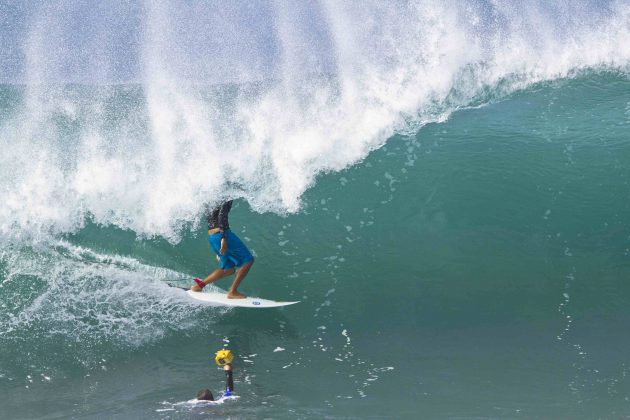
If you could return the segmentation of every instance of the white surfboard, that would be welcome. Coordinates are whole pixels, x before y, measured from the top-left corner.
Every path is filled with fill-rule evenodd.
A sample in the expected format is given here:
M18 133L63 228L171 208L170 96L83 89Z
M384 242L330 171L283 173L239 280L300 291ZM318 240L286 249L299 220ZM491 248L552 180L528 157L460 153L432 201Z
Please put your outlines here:
M236 307L259 308L268 308L285 306L299 303L299 301L292 302L280 301L276 301L253 297L249 297L242 299L229 299L225 293L208 291L204 292L194 292L187 289L186 294L192 299L216 306L229 306Z

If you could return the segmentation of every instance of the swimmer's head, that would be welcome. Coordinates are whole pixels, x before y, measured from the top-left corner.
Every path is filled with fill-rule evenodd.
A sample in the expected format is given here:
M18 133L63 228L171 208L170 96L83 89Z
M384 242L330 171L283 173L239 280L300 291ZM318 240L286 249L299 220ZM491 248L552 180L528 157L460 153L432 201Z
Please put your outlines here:
M197 395L197 400L201 400L214 401L213 395L209 389L203 389L199 391Z

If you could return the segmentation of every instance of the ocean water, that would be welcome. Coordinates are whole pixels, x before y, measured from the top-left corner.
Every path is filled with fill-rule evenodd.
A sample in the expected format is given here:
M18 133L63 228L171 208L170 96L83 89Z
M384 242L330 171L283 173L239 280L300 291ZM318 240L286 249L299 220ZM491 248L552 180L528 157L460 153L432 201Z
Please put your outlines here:
M630 4L626 2L398 2L236 3L229 5L183 2L123 4L70 1L0 4L0 183L0 418L450 418L630 418L630 310ZM240 290L247 294L302 303L277 310L247 310L199 306L165 284L187 285L217 268L205 234L203 208L226 198L235 199L230 224L257 257ZM213 363L214 352L224 346L235 352L235 398L204 405L190 401L202 387L220 395L224 374ZM229 279L216 284L226 290Z

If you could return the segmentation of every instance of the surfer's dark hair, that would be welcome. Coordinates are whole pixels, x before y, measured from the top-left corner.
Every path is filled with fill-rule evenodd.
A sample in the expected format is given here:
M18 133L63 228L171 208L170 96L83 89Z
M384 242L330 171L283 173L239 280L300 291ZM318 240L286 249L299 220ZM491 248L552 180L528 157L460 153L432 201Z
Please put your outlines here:
M203 400L214 401L213 395L209 389L201 389L197 394L197 400Z

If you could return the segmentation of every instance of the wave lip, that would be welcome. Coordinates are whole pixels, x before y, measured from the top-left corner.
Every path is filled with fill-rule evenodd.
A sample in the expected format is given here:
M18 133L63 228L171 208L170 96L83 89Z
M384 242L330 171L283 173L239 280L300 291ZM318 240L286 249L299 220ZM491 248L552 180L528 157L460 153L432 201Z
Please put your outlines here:
M162 235L176 242L183 227L197 223L205 204L228 198L244 197L256 211L295 212L301 208L301 196L323 172L340 170L360 161L395 133L414 131L427 122L445 120L455 109L496 100L538 82L603 68L627 73L630 60L630 6L624 2L584 3L499 3L475 2L454 6L428 0L394 4L325 1L317 4L281 4L223 5L213 10L190 5L148 2L141 6L105 5L98 15L81 4L4 6L16 19L0 33L13 47L0 58L0 68L9 80L23 85L2 87L0 97L0 201L0 238L30 241L80 229L87 216L96 222L132 230L141 235ZM77 16L94 25L76 25ZM127 41L129 49L113 48Z

